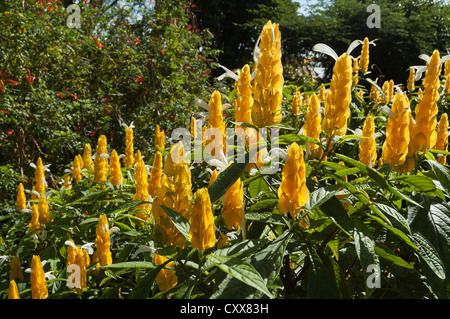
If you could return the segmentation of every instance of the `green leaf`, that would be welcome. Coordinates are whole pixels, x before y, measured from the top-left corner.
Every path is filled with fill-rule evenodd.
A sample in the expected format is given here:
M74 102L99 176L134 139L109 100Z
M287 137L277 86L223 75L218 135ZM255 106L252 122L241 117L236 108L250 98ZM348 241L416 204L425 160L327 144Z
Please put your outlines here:
M332 185L319 188L316 190L310 193L310 197L308 203L307 201L306 208L307 208L311 210L315 208L316 207L318 207L336 195L342 187L341 185L335 184L336 185Z
M428 160L424 160L424 162L428 163L436 177L436 178L441 184L444 189L449 196L450 194L450 170L445 166L436 161Z
M336 281L334 277L331 273L325 266L323 262L320 257L314 249L308 246L307 245L310 260L311 264L308 269L307 286L307 299L340 299L341 295Z
M412 237L415 244L420 248L416 251L419 256L428 266L434 273L439 279L443 280L446 278L445 269L444 265L438 254L434 248L425 237L418 232L413 232Z
M375 247L375 252L382 258L393 263L394 264L401 267L409 269L414 269L413 265L407 262L401 258L390 251L389 251L387 247L377 245Z
M263 212L272 211L275 206L277 206L278 202L278 199L263 199L265 200L258 201L252 205L250 207L248 211L249 212L260 212L265 211Z
M102 268L155 268L159 265L157 265L151 262L141 261L133 261L131 262L125 262L115 263L108 265L102 266Z
M182 233L185 238L189 241L189 235L190 225L188 220L183 216L174 210L163 205L160 205L173 223L176 228Z
M380 173L373 169L365 165L360 162L348 157L341 154L336 154L336 157L340 158L345 162L359 168L363 173L367 175L385 189L388 190L395 195L415 205L422 206L410 198L403 194L387 182L386 177Z
M150 203L146 201L142 201L130 200L132 201L127 201L118 205L109 205L110 207L104 213L108 215L112 213L117 213L125 211L130 210L130 209L142 204L146 204Z
M254 180L249 184L248 189L250 196L254 199L256 199L262 194L270 191L270 189L263 177L262 175L261 178Z
M272 285L278 276L281 269L287 243L292 235L290 232L286 231L263 249L253 254L246 258L246 261L253 266L256 271L260 274L264 281L266 287ZM227 276L223 281L218 284L218 288L210 298L239 299L249 298L253 299L262 297L263 292L247 285L232 276Z
M340 228L349 236L352 237L353 232L354 228L354 223L352 219L348 216L347 212L344 208L339 200L334 196L329 198L326 202L320 205L321 211L326 215Z
M423 193L427 193L436 191L436 186L430 178L423 175L399 175L401 176L397 176L395 180L412 186L416 189L413 190Z
M370 206L375 206L378 210L394 219L396 221L407 230L407 231L410 235L411 231L409 225L406 219L395 209L387 205L379 203Z
M133 289L130 294L129 299L145 299L148 297L151 290L152 286L155 281L158 274L159 274L160 270L164 268L166 264L170 262L172 260L170 259L165 262L149 272L143 277L138 280L133 288Z
M259 290L265 294L270 298L274 297L267 288L265 282L261 276L252 265L238 258L227 256L209 255L207 258L225 272L244 283L250 286Z

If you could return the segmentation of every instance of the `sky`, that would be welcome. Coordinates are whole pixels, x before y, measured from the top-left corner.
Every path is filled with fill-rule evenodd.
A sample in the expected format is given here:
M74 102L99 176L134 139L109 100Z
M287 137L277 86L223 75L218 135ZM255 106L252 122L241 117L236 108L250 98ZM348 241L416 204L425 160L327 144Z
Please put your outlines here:
M307 6L317 3L317 0L291 0L294 2L300 3L301 7L298 12L301 14L306 14L307 12Z

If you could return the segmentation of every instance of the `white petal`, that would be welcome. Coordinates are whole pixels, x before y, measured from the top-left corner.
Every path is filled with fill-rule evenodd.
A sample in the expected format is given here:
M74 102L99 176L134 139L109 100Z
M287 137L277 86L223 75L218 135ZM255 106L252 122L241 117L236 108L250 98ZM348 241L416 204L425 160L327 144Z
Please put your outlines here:
M389 107L385 106L384 106L380 108L380 111L386 114L390 117L394 117L394 113L393 112Z
M26 268L24 272L27 273L32 273L32 269L31 268L27 268L27 270Z
M208 165L214 166L215 167L220 171L225 169L226 167L226 165L221 161L217 159L214 159L214 158L207 161Z
M33 163L28 164L33 168L36 169L36 165Z
M321 43L319 43L315 45L312 50L318 52L329 55L330 56L336 61L338 60L338 56L336 52L330 47L328 45Z
M108 158L109 160L110 156L106 153L103 153L98 156L101 158Z
M359 40L354 40L349 46L346 52L347 53L350 55L353 50L360 45L363 44L363 41Z
M65 245L72 246L70 247L76 248L75 244L71 241L68 240L64 242Z
M127 155L123 154L121 154L118 156L119 160L125 157Z
M259 43L261 39L261 36L259 36L256 42L253 52L253 59L256 65L258 64L260 52Z
M18 212L25 213L32 213L32 210L26 208L26 209L21 210Z
M112 233L118 232L120 231L119 227L115 226L114 226L110 228L109 232L110 236Z
M108 225L105 224L103 227L103 232L108 232Z
M224 111L232 107L232 105L228 103L226 103L222 105L222 111Z
M83 245L82 244L81 249L83 249L87 250L88 254L91 255L95 252L94 251L92 247L92 245L96 244L94 243L88 243Z
M195 98L194 103L198 106L199 106L203 108L209 112L210 112L210 108L208 104L204 101L198 98Z
M138 254L146 252L155 252L156 250L155 248L148 246L143 245L139 245L137 250L136 251L131 257L131 259L132 259L136 258Z
M289 159L288 158L287 152L284 150L280 148L272 148L269 152L270 156L273 158L281 158L285 160Z
M45 273L45 277L49 280L53 280L56 279L56 276L51 273L54 271L50 271Z
M221 81L222 80L227 77L228 77L236 81L239 81L238 75L233 72L224 66L218 64L218 66L225 70L225 73L218 77L217 80Z
M430 61L431 57L425 54L421 54L420 56L419 54L419 58L427 62L428 64Z

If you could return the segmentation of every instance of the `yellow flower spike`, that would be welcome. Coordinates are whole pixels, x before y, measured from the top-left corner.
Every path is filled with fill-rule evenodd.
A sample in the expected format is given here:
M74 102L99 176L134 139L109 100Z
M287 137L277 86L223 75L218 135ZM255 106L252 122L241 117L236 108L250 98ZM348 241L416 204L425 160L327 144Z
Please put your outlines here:
M434 148L438 150L448 151L448 128L449 124L448 117L447 113L444 113L441 118L436 129L437 131L437 139L436 144ZM442 155L437 157L437 160L440 164L445 165L447 161L447 155Z
M163 164L162 159L162 155L160 151L157 151L154 158L153 165L150 171L150 174L148 186L148 194L154 198L155 196L156 198L156 189L160 186L160 182L162 174L162 170Z
M414 140L415 140L417 150L422 149L423 153L434 147L436 143L436 133L435 129L437 125L437 117L438 109L437 102L439 98L439 94L438 90L440 86L440 81L439 77L441 72L441 66L439 53L436 49L427 63L428 68L423 81L424 91L424 95L417 105L415 111L415 119L417 123L417 128Z
M410 93L411 92L415 91L415 79L414 81L415 75L415 68L410 68L409 73L409 75L407 83L407 89Z
M73 264L78 266L79 276L78 278L79 282L78 281L79 286L77 287L75 286L73 290L77 291L81 290L86 287L87 278L86 280L87 273L86 270L90 263L90 259L87 251L80 248L76 246L72 240L69 240L67 251L67 267ZM75 282L72 283L75 284Z
M252 124L251 114L254 101L252 95L251 74L249 65L245 64L239 75L239 80L237 83L237 88L236 99L234 100L235 116L235 120L238 122L248 123Z
M278 191L278 195L279 199L278 204L278 208L282 214L289 213L294 218L300 213L303 207L309 200L310 193L306 185L306 169L303 157L303 149L294 141L289 148L287 154L287 160L282 171L282 181Z
M163 268L164 269L161 269L156 278L156 281L161 292L162 291L163 292L172 288L177 285L178 281L178 279L176 275L176 271L171 269L167 269ZM169 259L161 255L155 253L153 257L153 262L158 265L164 264L164 263ZM173 262L169 262L164 266L168 268L173 268L174 266Z
M376 102L380 100L380 93L377 88L373 85L371 86L370 95L370 99L372 102Z
M145 166L143 159L140 159L136 165L134 177L136 185L135 191L134 200L148 201L148 172ZM136 213L136 216L148 222L150 211L149 204L145 203L136 207L137 209L141 209L144 211Z
M39 220L39 211L38 204L34 204L34 202L32 205L31 220L28 227L28 233L37 235L41 232L40 230L36 231L35 230L41 227Z
M423 97L423 90L420 88L419 87L418 94L419 102Z
M446 78L449 74L450 76L450 60L449 60L445 62L444 65L444 74Z
M211 203L209 193L207 188L202 188L197 190L195 197L194 206L192 211L190 231L189 234L189 239L193 248L197 248L202 251L214 246L216 240L214 218L211 207Z
M302 100L301 93L298 91L297 91L294 96L292 103L292 114L296 116L298 115L302 104Z
M450 91L450 75L447 75L445 78L445 85L444 90L445 88L445 92L447 95Z
M236 182L228 189L224 196L223 201L223 207L221 215L225 222L227 228L230 230L234 229L238 231L241 229L241 225L244 203L243 184L239 177Z
M222 149L225 153L226 139L225 123L223 120L223 108L221 99L221 95L219 91L215 90L212 94L208 104L209 108L208 129L217 129L221 131L222 137L218 136L214 136L216 132L212 132L212 136L208 137L206 143L207 147L211 149L211 154L215 159L221 156L216 153L216 149L221 150ZM204 133L208 133L207 131Z
M75 182L80 182L82 178L81 171L83 163L79 156L77 155L74 159L73 164L73 168L72 179L75 179Z
M361 56L359 62L359 68L363 74L366 72L367 72L369 64L369 39L366 37L363 42L363 44L361 52Z
M71 188L72 186L71 181L71 177L72 176L68 175L64 178L64 181L63 186L67 189Z
M413 117L412 116L411 112L409 112L409 128L410 142L408 145L408 150L406 158L405 163L401 165L395 167L394 170L399 173L407 173L411 171L415 168L415 159L414 157L417 152L416 144L415 144L413 140L412 140L415 135L417 124ZM409 101L406 95L405 96L405 101ZM409 108L409 103L407 103L407 104Z
M26 198L24 188L22 183L20 182L18 187L17 189L16 208L16 209L20 211L26 208Z
M408 145L410 142L410 130L409 126L410 120L410 110L407 106L403 93L397 93L394 97L392 108L392 113L389 117L386 128L386 139L382 148L382 153L383 161L389 164L393 169L405 163L406 158L408 151Z
M107 154L107 139L105 135L101 135L98 139L98 142L96 151L96 155L94 161L94 168L95 172L94 181L98 183L104 183L107 181L108 169L108 158L106 157L102 157L102 154Z
M112 257L110 249L110 245L109 224L107 218L105 214L101 214L99 217L98 222L96 229L96 234L95 245L97 248L97 256L100 262L100 265L103 266L112 264Z
M128 169L132 168L133 164L135 163L134 150L133 132L133 128L129 126L126 129L125 151L124 166Z
M353 83L352 81L353 86L356 86L359 82L359 75L358 77L359 71L359 61L356 57L353 61L353 74L352 72L353 78Z
M283 70L281 59L282 54L281 49L281 34L279 30L279 25L268 21L264 27L260 36L261 40L259 46L260 52L257 64L257 73L254 82L254 104L252 110L252 120L255 125L259 127L265 127L274 124L280 124L282 119L281 105L283 96L282 91L284 83Z
M350 116L350 110L349 106L351 101L352 73L352 66L350 57L347 53L343 53L337 60L333 69L333 74L331 83L325 106L324 117L322 124L322 130L326 133L328 138L332 138L334 135L341 136L345 135L347 131L347 122Z
M322 116L320 110L320 103L318 98L315 92L311 97L307 110L305 117L305 123L303 127L303 131L302 134L311 138L315 138L318 142L320 139L321 128ZM319 145L307 142L311 151L311 158L317 158L318 154Z
M385 81L383 84L382 89L385 96L381 101L382 102L386 104L390 102L393 97L393 82L392 80L390 81Z
M84 148L83 157L83 167L87 169L89 171L94 171L94 164L92 158L92 154L91 145L88 143L86 143Z
M39 214L39 222L42 224L46 224L51 222L51 215L49 211L49 207L47 203L46 195L43 193L42 193L39 198L38 206Z
M22 273L20 258L17 256L15 256L11 259L10 264L11 271L10 276L10 280L13 280L18 279L21 281L25 280L24 279L23 272Z
M362 136L369 138L361 139L359 146L359 161L364 164L374 169L377 159L376 145L375 138L375 127L374 120L373 116L369 115L366 119L363 126Z
M197 128L196 121L195 117L192 116L191 118L190 127L191 138L194 139L198 138L197 137Z
M43 268L39 255L33 255L31 263L31 273L30 277L31 281L31 285L32 299L46 299L48 296L48 290L46 284L45 274Z
M165 135L164 131L160 130L160 129L159 125L156 125L154 142L155 140L155 146L156 150L163 150L165 147Z
M17 285L15 281L13 280L11 280L9 285L8 294L8 299L20 299L20 298Z
M327 95L325 87L324 83L323 85L322 83L319 89L319 92L318 97L319 101L326 101L326 97Z
M113 150L111 154L110 161L110 169L109 167L110 180L111 184L117 187L121 187L123 182L123 179L121 167L120 160L116 150Z
M42 161L43 160L39 157L36 164L35 175L35 190L40 194L45 192L46 188L46 183L44 169Z
M171 146L169 155L165 159L163 174L160 181L160 186L156 190L156 199L152 205L152 214L155 220L155 228L154 233L157 241L165 245L176 245L179 247L184 247L186 240L184 237L174 225L161 206L165 206L175 211L188 220L190 219L192 207L192 190L191 173L189 167L189 163L183 160L184 156L184 151L182 142L181 141Z

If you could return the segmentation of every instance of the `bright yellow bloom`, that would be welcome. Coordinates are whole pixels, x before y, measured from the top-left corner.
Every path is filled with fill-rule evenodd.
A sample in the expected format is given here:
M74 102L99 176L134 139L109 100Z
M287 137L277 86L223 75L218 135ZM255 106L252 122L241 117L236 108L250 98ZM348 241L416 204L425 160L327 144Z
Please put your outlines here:
M72 179L76 179L75 180L77 183L80 182L82 178L81 171L83 164L83 162L81 156L77 155L74 159L73 164L73 168Z
M83 167L87 169L89 171L94 171L94 164L92 159L92 155L91 146L88 142L85 146L83 154Z
M327 93L325 89L325 85L323 84L322 83L319 89L318 99L321 101L326 101Z
M15 256L11 259L10 264L11 271L10 276L10 280L13 280L18 279L21 281L25 280L24 279L23 273L21 268L21 264L20 260L18 256Z
M447 95L450 91L450 75L447 75L445 78L445 84L444 91Z
M446 78L449 74L450 76L450 60L449 60L445 62L444 65L444 74Z
M195 117L192 116L191 118L190 129L191 137L192 139L196 139L197 137L197 128L196 121Z
M105 214L101 214L99 217L98 222L96 229L96 234L95 245L97 248L97 255L102 266L108 265L112 264L112 257L110 249L110 245L109 224L107 218Z
M434 148L439 150L448 151L448 128L449 124L448 117L447 113L444 113L441 118L436 129L437 131L437 140ZM442 156L437 157L437 161L442 164L445 165L447 161L447 157L446 155L442 155Z
M67 249L67 266L73 264L78 265L79 269L79 287L74 287L74 291L84 289L86 286L87 281L86 276L87 274L86 269L90 263L90 259L87 251L75 246L72 240L69 241L74 245L69 245Z
M72 176L68 175L64 178L64 181L63 186L67 189L71 188L72 186L71 181L71 177Z
M153 162L153 165L150 171L150 174L148 186L148 194L153 197L156 197L156 189L160 186L160 182L162 174L162 168L163 164L162 159L162 155L160 151L157 151Z
M241 224L244 204L243 185L239 177L236 182L228 189L224 196L223 203L223 209L221 214L223 218L228 229L234 229L239 231L241 228Z
M15 281L13 280L11 280L9 285L8 294L8 299L20 299L20 298L17 285Z
M325 106L324 117L322 124L322 129L327 135L330 138L335 135L342 136L346 134L347 130L347 122L350 116L350 110L349 106L351 101L352 73L352 66L350 57L347 53L343 53L337 60L333 69L333 74L331 83Z
M214 218L211 207L210 197L207 188L202 188L197 190L195 197L194 206L192 211L190 231L189 234L189 239L193 248L197 248L203 251L214 246L216 240Z
M223 110L220 92L216 90L212 94L210 100L208 104L209 108L208 129L213 130L209 135L207 130L206 132L208 136L206 142L206 146L211 152L212 157L216 158L220 158L220 154L216 154L216 150L225 152L226 140L225 122L223 120ZM222 135L220 137L219 133Z
M305 123L303 127L303 131L302 134L309 137L317 140L318 141L320 140L321 126L322 116L320 110L320 103L318 98L315 92L311 97L307 110L305 117ZM316 158L317 152L318 151L314 151L320 147L316 144L309 143L309 147L312 153L312 158Z
M363 126L362 136L369 138L361 139L359 146L360 151L359 154L359 158L360 162L370 167L374 168L377 160L376 144L375 139L374 133L375 135L375 127L374 120L373 116L369 115L366 119Z
M408 106L403 93L395 93L393 104L391 109L392 113L388 120L386 128L386 139L382 148L382 153L383 161L387 163L395 169L395 167L404 164L408 151L408 145L410 141L410 130L409 126L410 120L410 110Z
M156 125L154 142L155 140L155 146L156 150L160 150L162 151L165 147L165 135L164 131L160 130L160 129L159 125Z
M363 42L363 44L361 52L361 56L359 62L359 68L362 72L363 73L367 72L369 64L369 39L366 37Z
M209 182L208 187L211 186L212 183L217 179L218 173L217 169L213 170L215 171L212 171Z
M359 61L356 57L353 61L353 71L352 76L353 74L353 81L352 83L355 87L359 82L359 76L358 78L359 70Z
M178 279L176 275L176 271L171 269L167 269L163 268L164 269L161 269L156 278L156 281L160 290L162 292L170 289L177 285L178 281ZM153 260L154 263L158 265L164 264L164 263L169 259L161 255L154 253ZM168 268L173 268L174 266L173 262L169 262L164 266Z
M23 185L20 181L17 191L17 196L16 209L20 211L26 208L26 198Z
M299 114L302 103L302 99L300 91L297 91L294 96L293 98L292 105L292 114L296 116Z
M252 123L251 114L254 101L252 95L251 74L249 65L245 64L239 75L239 80L237 83L237 88L236 99L234 100L235 116L235 120L238 122L248 123Z
M40 194L38 205L39 215L39 222L42 224L46 224L51 222L51 215L49 211L49 207L47 203L46 196L43 192L42 194Z
M389 80L391 81L385 81L383 84L382 89L385 95L385 96L384 100L380 101L386 104L390 102L392 100L394 92L394 84L393 80Z
M155 231L157 236L157 240L164 245L176 245L182 248L187 240L184 237L174 225L161 206L163 205L175 211L188 220L190 219L192 207L191 201L193 196L192 191L191 173L189 167L189 163L183 160L184 151L182 142L181 141L171 146L169 155L166 158L164 165L164 175L161 176L160 185L156 191L156 199L152 205L152 214L155 220Z
M437 125L437 118L438 109L437 102L439 98L439 94L438 90L440 86L440 81L439 77L441 72L441 66L439 53L436 49L432 55L429 62L427 62L428 69L427 69L425 77L423 81L424 91L423 97L419 102L415 110L415 119L417 123L417 128L415 138L414 138L417 150L421 148L424 153L429 149L434 147L436 143L436 133L435 129Z
M42 161L43 160L39 157L36 164L35 175L35 190L40 194L45 192L46 188L46 183L44 169Z
M48 290L46 284L45 274L43 268L39 255L33 255L31 263L31 276L30 274L31 283L32 299L46 299L48 296Z
M261 41L259 45L260 52L257 65L257 73L254 82L254 104L252 110L252 120L255 125L259 127L263 127L280 123L282 119L281 106L283 96L282 91L284 83L283 70L281 59L282 54L281 49L281 35L278 24L273 24L269 20L263 28L261 35Z
M416 145L412 139L414 138L416 130L417 124L413 117L412 116L411 112L409 112L409 131L410 141L408 145L408 151L404 164L400 165L394 167L394 170L399 173L407 173L411 171L415 168L416 162L414 157L418 150L417 149ZM409 102L408 98L405 93L404 95L405 97L405 101L407 101L407 105L409 108Z
M102 154L107 154L107 139L105 135L101 135L98 139L98 142L96 151L96 155L94 161L94 166L95 174L94 181L98 183L104 183L107 181L108 169L108 158L104 157L101 157Z
M132 168L133 164L135 163L133 137L133 128L129 126L126 129L125 151L124 166L128 169Z
M373 85L371 86L370 95L370 100L374 102L376 102L380 100L380 93L377 88Z
M288 150L287 157L288 157L282 171L282 181L278 191L279 202L278 203L278 207L281 213L289 213L294 219L297 214L299 214L304 206L309 200L310 193L306 185L306 169L303 156L303 149L295 142L291 144Z
M148 172L145 166L143 159L139 159L136 165L134 177L136 185L135 190L134 200L148 201ZM136 207L138 209L142 209L143 211L136 214L136 216L148 222L150 211L149 204L145 203Z
M411 92L415 91L415 79L414 81L415 75L415 68L410 68L409 75L407 83L407 88L409 92Z
M110 180L111 184L117 187L122 185L123 180L120 161L119 157L116 151L117 150L113 150L111 154L110 161L110 169L109 167Z
M32 205L31 220L29 224L28 231L28 233L32 233L37 235L41 232L40 230L36 231L35 230L41 227L39 220L39 211L38 204L34 204L34 202Z

